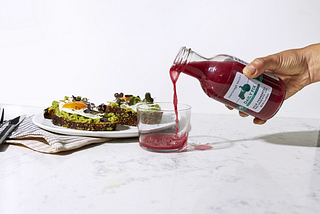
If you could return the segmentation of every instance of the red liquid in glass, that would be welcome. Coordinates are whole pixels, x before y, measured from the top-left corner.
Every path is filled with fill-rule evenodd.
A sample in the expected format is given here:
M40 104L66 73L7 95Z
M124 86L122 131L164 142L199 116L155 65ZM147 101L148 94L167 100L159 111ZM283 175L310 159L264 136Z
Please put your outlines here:
M237 108L239 105L224 98L224 96L229 89L232 83L237 72L241 73L245 65L242 64L236 61L225 61L221 62L213 61L194 61L186 64L181 72L182 72L198 79L199 80L204 91L208 96L233 108ZM260 112L255 112L247 108L244 112L245 112L255 117L266 120L271 118L277 111L282 104L285 93L285 84L281 79L277 80L272 77L263 74L262 82L272 87L272 92L267 102ZM171 67L170 72L173 84L174 84L174 105L177 105L176 90L175 85L179 75L175 73L180 73L175 70L182 65L176 64ZM172 79L172 76L177 77Z
M150 134L145 136L140 139L140 146L150 149L159 150L164 150L162 151L169 150L179 150L186 147L187 145L188 133L185 133L180 136L178 136L174 134Z

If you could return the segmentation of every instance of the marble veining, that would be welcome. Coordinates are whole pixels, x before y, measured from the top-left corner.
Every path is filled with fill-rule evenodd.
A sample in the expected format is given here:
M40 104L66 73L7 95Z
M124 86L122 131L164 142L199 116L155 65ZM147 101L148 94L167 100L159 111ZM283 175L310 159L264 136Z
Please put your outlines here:
M193 114L192 119L192 130L190 134L188 149L184 152L167 154L148 152L139 147L137 138L118 139L80 149L73 152L52 155L39 153L20 146L9 145L5 152L0 153L0 214L45 213L118 213L142 214L146 213L223 214L258 214L282 214L286 213L316 214L320 213L320 172L319 119L287 118L274 118L262 126L253 125L250 118L241 118L235 115L211 115ZM209 150L196 150L191 144L205 144L214 147Z

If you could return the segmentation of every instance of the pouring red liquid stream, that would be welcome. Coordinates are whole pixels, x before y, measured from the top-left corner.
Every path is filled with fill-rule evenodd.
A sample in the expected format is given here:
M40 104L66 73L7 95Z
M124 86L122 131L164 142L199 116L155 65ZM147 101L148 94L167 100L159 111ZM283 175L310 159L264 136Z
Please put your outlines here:
M175 123L176 121L176 135L177 135L179 130L178 126L179 122L178 115L178 111L177 107L178 101L176 89L176 83L179 77L180 73L174 69L171 68L170 71L170 77L172 81L173 85L173 89L174 93L173 98L173 103L175 111L176 118Z
M173 69L170 69L170 77L172 81L174 94L173 101L176 118L175 120L176 124L176 127L175 134L163 134L165 133L157 134L150 134L143 137L140 141L140 146L144 147L151 150L153 149L156 150L179 150L185 148L187 145L188 136L188 132L178 135L179 130L178 126L179 122L178 115L178 110L177 106L178 104L178 100L176 90L176 83L180 74L180 73Z

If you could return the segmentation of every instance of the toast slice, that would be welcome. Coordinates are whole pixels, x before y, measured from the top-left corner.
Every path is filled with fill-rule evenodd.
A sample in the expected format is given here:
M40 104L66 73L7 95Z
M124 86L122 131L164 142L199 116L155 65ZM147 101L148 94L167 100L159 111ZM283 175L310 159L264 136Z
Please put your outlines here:
M79 130L98 131L110 131L115 130L118 124L118 121L113 122L93 123L89 123L79 122L67 119L63 117L60 117L55 114L52 114L52 123L55 125L67 128L75 129Z
M119 122L119 118L112 113L106 113L100 108L103 104L97 107L92 103L87 102L87 99L79 100L79 97L75 98L74 95L72 99L66 96L64 100L57 101L53 101L52 106L44 110L44 118L51 119L53 124L59 126L72 129L94 131L110 131L115 130ZM79 110L79 101L82 106L83 108Z
M145 97L143 100L138 96L129 95L125 95L121 92L121 93L114 93L115 101L111 102L110 101L108 105L105 105L105 112L108 113L114 113L119 119L119 124L123 125L136 126L137 126L137 105L141 103L153 103L154 99L152 98L150 93L148 91L145 95Z
M137 112L135 111L131 111L127 109L116 106L106 105L106 109L105 112L108 113L114 113L119 119L119 124L123 125L136 126L137 126Z

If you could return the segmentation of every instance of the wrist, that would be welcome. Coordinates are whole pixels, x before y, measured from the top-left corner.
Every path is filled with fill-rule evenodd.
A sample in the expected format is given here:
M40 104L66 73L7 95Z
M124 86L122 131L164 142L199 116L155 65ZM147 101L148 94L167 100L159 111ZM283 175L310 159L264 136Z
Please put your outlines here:
M320 80L320 43L318 44L316 44L308 46L300 50L303 52L302 54L305 58L307 62L310 76L310 79L311 83L319 82Z

